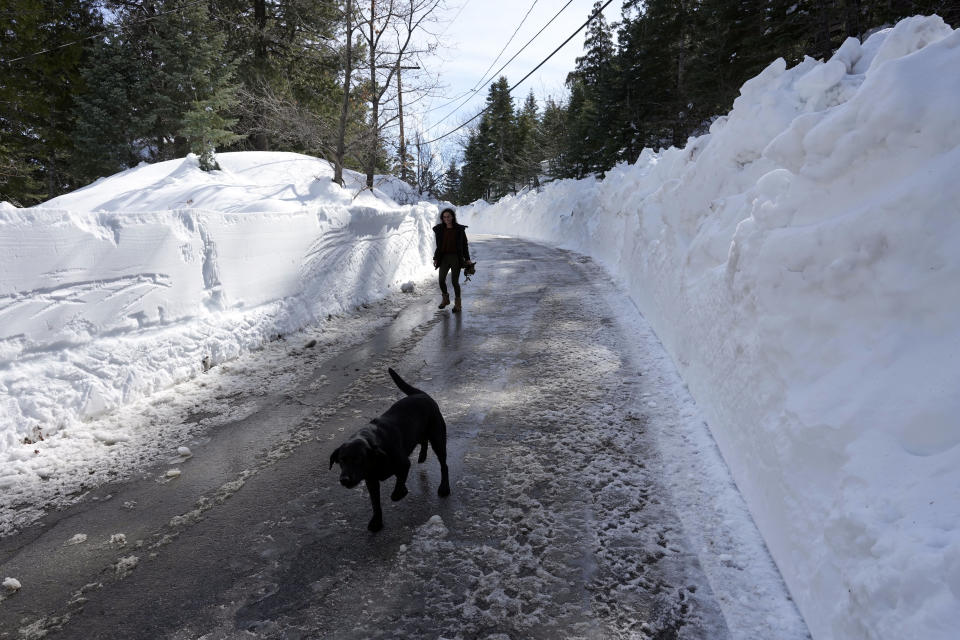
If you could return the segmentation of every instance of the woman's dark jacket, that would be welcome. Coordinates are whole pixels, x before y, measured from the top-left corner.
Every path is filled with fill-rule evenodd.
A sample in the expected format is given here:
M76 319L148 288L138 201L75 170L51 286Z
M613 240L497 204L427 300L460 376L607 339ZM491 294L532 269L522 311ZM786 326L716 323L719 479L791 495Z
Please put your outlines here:
M467 239L465 231L467 225L455 224L457 232L456 239L457 253L461 266L465 266L470 261L470 257ZM441 222L433 227L436 238L436 248L433 259L439 261L442 257L441 252L441 248L443 240L443 232L444 226Z

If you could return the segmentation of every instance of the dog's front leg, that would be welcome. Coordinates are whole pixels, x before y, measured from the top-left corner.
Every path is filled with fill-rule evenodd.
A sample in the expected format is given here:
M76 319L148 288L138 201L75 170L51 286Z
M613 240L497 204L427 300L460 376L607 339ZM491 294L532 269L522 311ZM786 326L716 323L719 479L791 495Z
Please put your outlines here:
M367 478L366 484L370 497L373 510L373 516L368 525L368 529L372 532L377 532L383 528L382 511L380 501L380 480Z
M408 494L408 490L405 485L406 481L411 465L408 459L404 459L396 474L396 482L395 487L391 495L391 499L394 501L399 501Z

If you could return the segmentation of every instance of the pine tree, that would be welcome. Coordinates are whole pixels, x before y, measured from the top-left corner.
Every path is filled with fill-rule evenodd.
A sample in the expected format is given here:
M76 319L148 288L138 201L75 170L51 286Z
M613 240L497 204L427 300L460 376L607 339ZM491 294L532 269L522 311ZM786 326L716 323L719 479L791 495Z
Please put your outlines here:
M622 19L618 31L618 45L617 56L621 90L616 108L617 113L614 119L616 126L611 136L628 160L635 159L645 146L651 146L652 115L654 111L656 90L649 81L659 73L653 61L653 41L649 34L650 23L644 18L642 1L636 0L625 0L623 7Z
M490 151L491 147L487 139L487 132L488 126L482 118L475 130L470 132L464 150L464 162L462 168L460 187L460 194L462 201L467 202L490 198L491 170Z
M76 147L87 151L74 158L75 172L88 178L110 175L134 165L140 160L136 141L144 136L136 117L141 97L149 88L143 85L143 75L138 58L131 54L131 46L118 36L111 36L97 44L81 73L86 89L75 97L75 126L73 137Z
M80 186L82 177L72 174L73 159L87 151L73 145L74 96L83 91L82 66L103 23L94 0L7 0L4 11L0 12L0 55L6 61L0 73L0 149L3 155L0 165L5 174L0 197L27 206Z
M451 160L447 169L443 176L442 185L440 196L443 200L456 204L461 203L461 176L455 160Z
M593 102L584 81L576 74L570 74L567 80L570 96L566 111L566 149L565 170L561 177L582 178L594 172L593 162L596 156L594 142L591 138L597 118L596 106Z
M691 123L695 128L687 134L700 134L711 117L728 111L745 80L755 75L780 55L790 55L789 48L783 45L790 40L785 30L775 36L769 0L702 0L697 11L693 14L691 23L695 43L688 65L686 84L686 98L691 106Z
M221 169L215 158L216 147L229 145L244 137L232 132L231 128L236 124L236 119L222 115L237 103L235 86L223 85L213 90L213 94L201 100L194 100L191 108L183 117L182 132L189 144L191 151L199 156L200 167L206 171Z
M234 129L246 137L244 147L262 150L277 148L326 157L332 154L343 96L343 79L340 75L346 58L340 55L343 45L338 39L347 18L340 1L332 0L219 0L219 16L230 16L217 22L227 38L226 47L237 64L236 78L243 88L237 110L239 119ZM366 111L363 101L355 96L349 96L348 118L345 124L349 136L353 139ZM365 55L357 41L352 40L352 64ZM359 166L355 160L349 164L355 168Z
M540 155L546 166L546 175L551 178L565 177L570 174L567 147L567 111L564 104L550 97L545 102L540 125L539 139Z
M206 148L206 139L227 139L221 131L229 120L219 113L234 103L229 94L236 91L234 69L225 46L226 38L213 22L205 3L182 5L178 0L158 0L154 8L162 12L180 9L163 15L147 24L146 55L153 61L163 61L148 68L149 82L154 87L143 113L147 116L148 136L154 140L157 160L183 156L190 148ZM184 117L192 111L189 127Z
M514 173L516 182L523 187L539 187L540 162L542 158L540 127L537 102L532 90L526 98L522 107L516 117L517 129L517 147Z
M506 78L502 76L490 86L487 100L487 111L481 119L487 123L485 143L491 146L490 150L492 154L489 158L491 174L490 197L497 200L504 195L516 191L513 169L516 162L517 150L517 128L512 97L509 92L509 86Z
M584 55L576 59L576 68L567 81L572 90L583 94L571 99L571 104L577 111L571 121L574 125L575 135L582 136L582 140L578 141L579 152L576 164L582 168L578 173L601 173L612 166L616 161L618 146L612 127L616 126L616 107L614 103L619 92L616 54L609 25L600 10L602 3L595 2L592 12L597 15L589 24L584 46Z
M469 136L464 149L464 160L461 186L462 194L468 202L481 198L490 201L494 201L505 195L516 191L516 178L514 173L518 154L518 135L516 117L506 78L502 76L490 86L484 111L476 128Z

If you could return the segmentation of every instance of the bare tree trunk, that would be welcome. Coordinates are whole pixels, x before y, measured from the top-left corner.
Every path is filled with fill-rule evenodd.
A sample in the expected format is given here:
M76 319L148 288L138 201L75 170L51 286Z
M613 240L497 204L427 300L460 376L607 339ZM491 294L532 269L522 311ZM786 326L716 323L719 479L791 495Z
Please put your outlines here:
M266 66L267 51L265 41L266 21L266 0L254 0L254 17L258 32L254 54L258 61L257 70L258 77ZM268 139L266 134L262 131L254 134L253 139L254 148L259 151L265 151L268 147ZM262 109L258 114L258 119L262 119L264 116ZM263 77L257 78L262 81Z
M400 177L402 181L406 182L408 177L407 175L406 156L406 147L404 135L403 116L402 90L401 77L401 69L400 62L398 57L397 67L396 71L397 75L398 101L399 117L399 152L401 165L400 168Z
M338 129L337 143L333 181L342 186L343 182L343 165L345 153L345 145L346 125L348 117L351 79L352 73L352 32L353 28L352 21L352 0L347 0L346 11L346 52L343 97Z
M371 46L369 51L370 61L371 100L370 141L366 171L366 181L367 187L372 189L374 185L374 176L379 136L379 95L377 90L376 73L376 46ZM371 9L369 25L370 35L370 43L376 43L375 22L375 0L371 0Z
M377 14L377 0L370 0L370 15L367 20L369 24L369 31L361 29L360 33L365 40L369 51L369 78L370 104L369 123L363 142L366 147L364 161L367 187L372 188L374 184L374 177L384 129L396 119L400 120L402 128L402 95L403 89L399 76L401 69L420 69L418 65L404 66L404 61L413 61L417 55L432 51L435 44L428 44L425 49L411 49L418 31L423 30L423 23L431 20L434 12L443 0L392 0L380 4L380 15ZM387 94L392 88L394 74L398 74L398 112L382 122L380 118L390 114L394 97ZM401 131L402 156L406 156L407 142L405 132ZM385 34L390 42L389 48L381 43L381 39ZM409 179L409 168L401 161L402 170ZM414 90L422 92L426 89L422 85ZM387 64L377 64L380 59ZM378 80L378 69L381 75Z

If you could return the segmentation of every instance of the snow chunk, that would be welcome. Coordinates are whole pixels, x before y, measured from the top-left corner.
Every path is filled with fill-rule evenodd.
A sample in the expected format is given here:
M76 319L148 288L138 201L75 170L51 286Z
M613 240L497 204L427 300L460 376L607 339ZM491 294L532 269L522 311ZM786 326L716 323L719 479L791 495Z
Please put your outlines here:
M11 592L19 590L23 587L17 579L9 577L6 577L0 585L8 591Z
M441 516L439 515L433 515L418 531L419 536L439 539L446 538L449 532Z
M94 438L105 445L110 446L123 442L131 440L128 434L120 432L109 432L102 430L96 430L92 432Z
M139 562L139 557L134 555L123 557L118 559L114 566L116 575L120 578L123 578L129 575L135 569Z
M65 544L68 545L74 545L81 544L87 541L88 537L87 535L82 533L78 533L71 537Z

